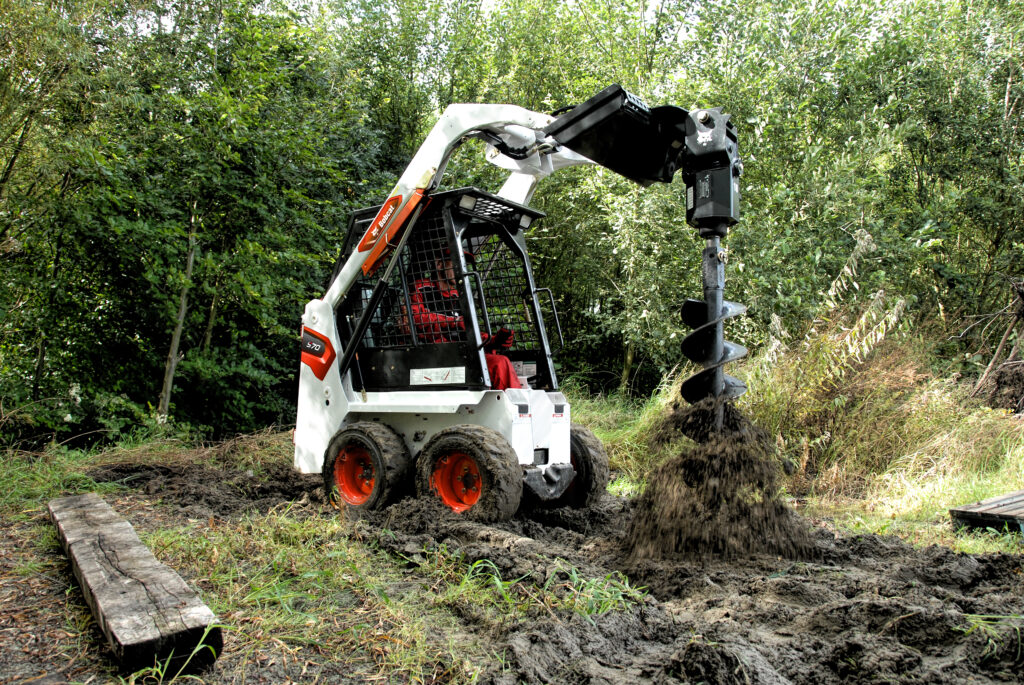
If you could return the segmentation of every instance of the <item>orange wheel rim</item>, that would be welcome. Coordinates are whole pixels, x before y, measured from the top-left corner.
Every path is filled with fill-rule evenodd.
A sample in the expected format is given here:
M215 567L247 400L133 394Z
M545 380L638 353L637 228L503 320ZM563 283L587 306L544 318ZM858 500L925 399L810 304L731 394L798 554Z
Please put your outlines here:
M461 452L453 452L441 457L435 465L431 478L431 486L445 504L456 512L466 511L477 503L480 497L482 486L478 463L470 456Z
M370 454L366 448L351 444L345 446L339 451L335 461L334 472L334 481L339 495L343 501L350 505L359 505L365 503L373 492L375 481L375 472Z

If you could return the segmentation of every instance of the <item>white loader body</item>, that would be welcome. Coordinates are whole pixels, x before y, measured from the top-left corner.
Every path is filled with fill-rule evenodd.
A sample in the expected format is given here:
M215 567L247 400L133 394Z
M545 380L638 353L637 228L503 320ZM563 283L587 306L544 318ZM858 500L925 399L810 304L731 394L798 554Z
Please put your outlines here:
M335 310L372 259L386 257L395 233L414 212L417 205L438 183L448 159L457 146L480 131L528 154L521 159L511 159L489 146L488 161L513 171L498 195L515 203L528 203L539 179L562 167L592 163L586 158L553 144L541 130L553 120L551 116L508 105L449 105L390 194L390 198L369 226L359 250L352 253L328 288L324 297L307 303L301 322L311 341L304 349L303 362L313 345L319 355L300 367L294 466L303 473L320 473L330 440L346 426L361 421L377 421L392 427L414 456L438 431L458 424L472 424L490 428L501 434L513 448L522 466L544 469L570 463L570 407L562 393L530 388L524 376L521 389L489 390L431 390L431 386L465 376L465 366L426 366L409 369L409 384L419 389L382 392L354 391L351 369L340 375L337 363L344 351L337 330Z

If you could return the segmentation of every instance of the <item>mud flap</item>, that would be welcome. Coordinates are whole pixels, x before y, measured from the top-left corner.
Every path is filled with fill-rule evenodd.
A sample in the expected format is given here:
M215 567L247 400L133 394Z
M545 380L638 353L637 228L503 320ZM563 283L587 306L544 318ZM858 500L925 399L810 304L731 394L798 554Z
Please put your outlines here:
M546 501L557 499L563 494L571 483L576 474L571 464L553 464L543 470L536 467L527 467L524 472L524 485L535 495L540 499Z

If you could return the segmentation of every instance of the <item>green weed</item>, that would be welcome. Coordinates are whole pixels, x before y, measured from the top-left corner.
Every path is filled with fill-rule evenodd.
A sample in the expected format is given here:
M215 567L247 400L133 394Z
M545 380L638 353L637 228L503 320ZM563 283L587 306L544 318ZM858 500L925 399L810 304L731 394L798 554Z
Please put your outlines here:
M179 664L174 662L175 656L173 652L165 659L156 663L152 666L137 671L127 678L120 678L119 681L125 685L136 685L136 683L162 685L182 681L205 682L201 677L190 672L194 669L192 665L194 661L206 659L212 661L218 655L211 645L206 644L210 632L215 629L226 630L226 626L212 624L206 628L202 637L186 658Z
M542 589L546 592L552 592L561 596L561 605L593 622L592 617L602 615L612 611L621 611L643 601L647 595L646 589L633 587L625 576L616 571L600 578L587 577L580 574L579 570L559 559L556 565L558 572L550 577Z
M1014 661L1020 661L1022 654L1021 624L1024 616L1018 615L981 615L965 614L964 618L969 622L967 627L958 629L968 636L976 632L982 634L986 641L986 646L982 654L983 659L991 657L1001 650L1008 636L1012 636L1016 645Z

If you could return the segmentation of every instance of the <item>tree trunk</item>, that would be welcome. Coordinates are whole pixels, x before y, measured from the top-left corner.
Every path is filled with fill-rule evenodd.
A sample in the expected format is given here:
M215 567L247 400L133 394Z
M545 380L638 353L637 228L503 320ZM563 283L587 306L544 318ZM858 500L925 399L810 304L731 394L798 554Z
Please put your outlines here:
M45 310L48 314L46 319L41 323L37 333L38 337L37 353L34 368L32 385L30 397L33 402L40 399L42 382L46 366L46 342L49 334L47 322L48 318L55 309L55 296L57 291L56 287L51 287L47 296L47 304ZM58 276L61 262L62 251L63 233L59 233L55 242L53 263L49 275L49 284L55 284Z
M211 345L214 326L216 321L217 307L217 303L219 295L219 278L214 281L214 290L208 313L207 323L202 344L202 351L204 354L208 353Z
M625 349L622 373L620 379L619 391L624 394L629 392L629 383L635 356L635 347L633 343L627 343Z
M165 422L169 414L169 406L173 387L173 383L176 367L181 358L179 351L184 322L188 306L188 295L191 284L191 278L195 259L196 245L195 226L196 220L194 205L190 218L189 247L188 248L185 278L181 291L178 311L169 351L165 366L164 378L157 411L158 421Z
M29 131L31 127L32 119L31 114L26 120L22 128L20 136L0 178L0 199L4 196L6 188L12 175L17 161L23 149Z

